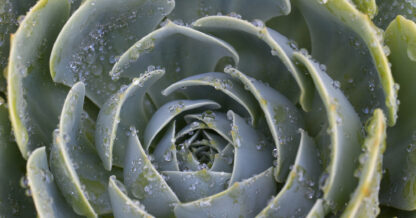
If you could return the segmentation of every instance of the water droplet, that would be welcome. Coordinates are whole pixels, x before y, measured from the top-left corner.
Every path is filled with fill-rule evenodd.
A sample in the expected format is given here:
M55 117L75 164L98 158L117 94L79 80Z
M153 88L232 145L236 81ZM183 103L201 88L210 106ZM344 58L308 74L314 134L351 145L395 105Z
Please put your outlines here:
M341 88L341 83L339 81L335 80L333 80L332 85L334 88L339 89Z
M319 181L319 187L322 188L325 186L326 182L327 178L328 180L329 174L327 173L323 173L320 178Z
M27 189L25 188L29 188L29 182L27 176L22 176L20 179L20 185L21 187Z
M29 188L25 190L25 194L26 196L31 197L32 196L32 192L30 188Z
M277 50L273 49L272 48L271 53L273 56L278 56L279 54Z
M164 155L164 159L167 163L168 162L172 161L172 156L173 156L171 151L169 151Z
M211 206L211 202L208 198L208 200L202 200L199 202L199 206L202 207L210 207Z
M232 12L228 14L228 16L233 17L238 19L242 19L242 16L241 15L234 12Z
M149 183L149 185L147 185L144 187L144 191L149 195L152 195L152 187Z
M415 61L416 61L416 48L413 46L409 46L407 49L407 54L410 60Z
M288 42L289 46L294 50L298 50L298 46L296 42L291 40L291 41Z
M413 152L416 148L416 144L412 143L410 143L407 148L407 150L406 148L407 152Z
M265 25L263 21L258 19L254 19L251 23L255 26L259 28L263 28Z
M191 184L189 188L189 190L194 191L196 190L196 185L195 184Z
M278 157L278 152L277 148L274 148L272 152L273 157L276 158Z
M315 190L309 187L306 189L305 196L307 199L313 199L315 194Z

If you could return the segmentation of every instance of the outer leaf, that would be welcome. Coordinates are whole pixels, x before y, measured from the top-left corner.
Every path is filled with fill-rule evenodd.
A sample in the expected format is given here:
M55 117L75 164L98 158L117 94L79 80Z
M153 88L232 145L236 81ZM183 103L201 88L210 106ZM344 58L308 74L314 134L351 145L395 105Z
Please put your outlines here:
M416 69L416 24L412 21L408 20L399 15L389 26L386 32L386 41L391 49L390 61L392 62L392 71L397 81L400 85L399 98L401 101L398 121L394 127L388 129L387 148L384 159L383 166L387 172L383 176L381 188L380 199L383 204L404 210L416 210L416 164L416 117L414 113L416 109L416 89L413 82L416 81L416 74L414 70Z
M302 135L299 148L297 155L296 160L283 188L279 193L259 215L257 215L257 218L264 217L289 217L293 216L298 217L305 217L313 206L319 191L318 188L319 176L322 170L319 161L319 152L313 140L306 132L302 130Z
M25 191L19 184L19 180L25 176L25 161L21 156L17 146L13 140L11 133L11 126L8 117L8 112L5 104L3 103L0 106L0 171L2 175L0 181L0 217L28 217L35 216L36 212L33 203L29 197L25 195ZM0 98L0 103L5 101Z
M143 74L141 77L134 79L132 83L128 86L119 90L115 95L108 99L101 109L97 119L97 129L95 133L95 144L99 155L106 169L110 170L113 164L119 166L123 166L126 145L129 137L125 134L130 132L130 127L136 128L140 131L144 130L149 119L145 113L144 102L146 95L146 91L158 80L166 73L161 70L157 70Z
M30 7L34 5L37 2L34 0L4 0L0 2L0 20L1 18L0 27L0 73L6 67L8 60L10 44L10 34L14 33L18 27L19 23L20 16L24 15L29 11ZM5 91L4 86L0 90ZM6 84L1 83L1 86L6 85ZM0 76L1 80L5 79Z
M114 217L117 218L152 218L153 216L147 213L144 209L140 202L135 201L129 198L127 191L122 183L115 178L115 176L111 176L109 180L109 194L113 211Z
M321 218L325 217L325 212L323 203L323 199L318 199L315 203L314 205L306 217L309 218Z
M231 185L236 182L242 181L262 172L269 167L273 165L273 159L272 152L273 148L272 144L265 140L263 136L250 126L246 121L236 114L231 111L227 114L232 121L231 131L234 147L234 163L232 175L229 184Z
M359 184L352 196L348 205L342 215L343 218L354 217L376 217L380 211L378 198L380 187L380 183L382 175L382 159L385 148L386 130L386 121L383 112L379 109L377 109L366 127L367 136L363 145L365 152L360 156L360 160L364 160L358 170L361 175L359 178Z
M87 92L87 96L95 103L100 106L124 83L129 82L125 80L115 81L108 74L118 57L135 42L156 27L163 17L173 9L174 5L174 1L166 0L93 0L89 0L86 4L82 4L78 10L74 13L65 25L58 37L53 49L50 60L51 75L55 82L62 83L68 86L72 86L76 81L82 81L86 84Z
M225 14L232 13L237 13L237 16L241 16L245 19L260 19L265 21L275 16L286 15L290 13L291 5L289 0L259 0L255 1L247 0L216 0L212 1L202 0L181 0L176 3L175 9L169 16L169 18L182 20L187 23L194 21L195 19L209 15L215 15L219 13Z
M382 108L387 115L390 127L396 122L398 109L397 100L397 89L394 88L395 84L392 76L387 57L388 53L388 48L384 47L383 40L382 31L375 26L367 15L360 12L350 0L297 0L296 4L299 8L304 16L310 30L312 39L312 56L318 60L321 64L325 64L320 67L328 69L328 74L335 80L336 85L340 87L356 110L362 121L367 120L371 115L371 111L377 108Z
M374 23L378 26L383 29L386 29L393 20L399 15L411 20L415 22L416 20L415 11L416 13L416 6L413 1L405 0L376 0L378 9L378 13L377 15L373 20Z
M195 201L187 203L180 203L175 208L175 213L176 217L184 217L182 218L192 217L252 217L260 211L266 205L268 200L277 191L276 183L273 178L272 170L271 168L258 175L244 181L235 183L226 190L215 195ZM256 199L254 203L252 199Z
M85 86L81 83L77 83L70 91L63 107L59 128L54 134L54 143L51 150L50 159L51 169L56 178L57 184L66 199L72 206L76 213L90 217L97 217L97 214L103 214L111 212L107 189L109 173L104 170L98 157L93 149L92 142L80 135L81 130L81 117L85 91Z
M174 118L183 112L186 111L203 107L206 107L216 109L220 108L220 105L213 101L207 100L176 100L167 103L159 108L153 115L148 123L144 132L144 148L147 150L158 133Z
M126 152L124 171L124 183L131 194L140 200L140 202L144 205L148 212L158 217L173 217L173 208L176 203L180 203L174 192L171 190L162 177L154 167L148 158L136 134L132 134L129 139L129 143Z
M216 194L226 189L231 175L230 173L218 172L212 172L205 169L199 171L189 172L166 171L162 172L166 177L166 182L172 189L176 194L181 201L182 202L187 202L196 200Z
M353 1L358 9L365 14L366 14L371 18L373 18L377 13L377 9L376 0L353 0Z
M393 217L408 218L414 218L416 215L415 211L406 211L393 208L389 207L381 207L381 211L379 216L377 217L382 218L389 218Z
M276 17L266 22L266 26L272 29L285 36L289 39L293 40L291 43L293 47L304 48L311 51L311 42L309 30L306 23L305 19L297 7L292 7L291 13L286 16L282 16ZM296 26L296 28L292 27Z
M307 91L314 86L306 79L305 75L300 74L290 59L295 49L293 42L277 32L262 25L255 25L249 22L232 17L224 16L211 16L199 19L193 23L194 28L207 33L212 34L230 43L237 51L240 57L240 61L236 63L236 68L248 75L261 81L273 81L270 86L285 96L293 102L300 101L302 106L306 111L310 106L311 92Z
M71 14L72 14L78 9L81 4L86 2L86 0L70 0L71 8Z
M252 93L259 103L267 122L270 131L277 149L277 155L276 178L278 182L283 182L289 171L289 167L293 162L296 156L296 153L298 149L300 139L300 135L298 131L300 128L304 128L303 118L297 108L284 96L278 92L262 83L262 82L249 77L237 70L232 68L226 68L225 72L230 74L240 80L248 90Z
M60 112L66 95L67 89L61 86L56 86L50 79L48 72L48 60L52 44L66 20L69 14L69 5L67 0L40 0L31 10L26 16L13 38L11 45L11 50L8 69L8 99L10 106L10 116L17 143L24 158L27 158L29 153L36 148L45 145L49 145L52 141L51 134L58 122L58 117Z
M32 193L32 197L35 203L36 207L36 212L38 213L38 217L42 218L53 217L66 217L70 218L79 216L74 213L72 209L63 198L54 181L54 177L49 168L46 154L44 146L35 150L28 159L27 166L28 179L30 187Z
M331 209L334 213L341 208L349 199L349 195L356 186L357 182L353 177L354 171L358 165L358 160L351 160L351 157L359 157L361 141L360 135L362 126L358 116L339 88L333 86L333 80L323 71L319 67L319 63L311 61L308 57L298 52L294 54L295 60L299 61L308 71L314 83L327 114L328 122L329 147L330 151L329 163L326 167L326 173L322 175L323 185L325 213L328 213ZM324 145L326 144L321 144L321 151Z
M201 73L212 72L220 59L228 56L238 63L238 55L232 47L223 41L219 39L187 27L177 25L168 20L164 26L144 37L123 54L112 70L110 74L117 78L133 78L138 76L138 74L157 67L165 68L167 73L162 81L156 86L152 87L149 93L157 107L173 99L184 98L184 94L178 92L168 97L160 95L160 92L173 83L179 80L189 76Z

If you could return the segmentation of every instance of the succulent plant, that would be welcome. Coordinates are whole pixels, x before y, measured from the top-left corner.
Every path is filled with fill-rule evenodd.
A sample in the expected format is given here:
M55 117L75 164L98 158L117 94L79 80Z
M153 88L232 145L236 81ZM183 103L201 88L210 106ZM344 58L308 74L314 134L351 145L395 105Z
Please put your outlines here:
M416 88L412 85L416 80L416 1L405 0L177 0L0 0L0 68L4 69L5 79L0 80L0 217L193 217L416 217L416 115Z

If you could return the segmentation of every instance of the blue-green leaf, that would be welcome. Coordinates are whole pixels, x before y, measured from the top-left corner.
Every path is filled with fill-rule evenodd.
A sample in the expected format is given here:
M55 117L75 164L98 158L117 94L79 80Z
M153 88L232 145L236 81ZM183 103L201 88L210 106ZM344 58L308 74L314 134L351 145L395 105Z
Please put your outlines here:
M158 217L173 217L173 209L175 204L180 203L174 192L169 187L164 179L154 167L148 158L137 136L133 132L130 137L126 151L124 170L124 183L126 186L128 191L143 204L148 212Z
M69 5L67 0L40 0L28 13L11 41L11 49L8 68L8 98L10 109L10 116L16 140L23 157L27 158L29 153L39 146L52 144L52 132L58 123L58 119L68 88L54 84L49 75L48 60L52 46L59 32L69 16Z
M138 40L151 31L156 27L166 14L170 13L174 6L174 1L168 0L89 0L80 6L78 10L72 15L60 33L54 45L50 60L50 69L52 78L56 82L71 86L78 81L83 81L86 85L86 94L94 103L100 106L113 94L119 89L121 85L130 82L127 80L115 80L108 74L120 55Z
M209 108L216 109L221 108L219 104L213 101L207 100L177 100L166 103L162 106L155 112L150 120L147 125L144 131L144 145L146 150L148 149L158 133L173 119L180 114L185 111L201 108Z
M247 179L262 172L273 165L273 157L272 155L273 145L264 138L261 133L252 128L247 122L238 115L231 111L227 114L232 121L231 132L234 148L234 163L233 170L230 182L230 185L237 182Z
M122 183L116 179L114 175L110 177L109 182L108 189L112 207L114 216L116 218L153 218L153 216L147 213L144 208L139 201L133 200L129 197L126 189Z
M33 199L36 206L36 210L38 217L42 218L55 217L66 217L70 218L79 216L73 212L72 208L66 202L55 183L55 177L49 169L45 147L42 147L35 150L30 156L28 160L27 165L28 180Z
M386 42L391 50L391 54L389 58L392 64L392 71L395 78L400 86L399 94L400 104L399 117L395 126L387 130L387 147L383 161L383 166L385 170L381 186L380 196L380 200L382 204L404 210L416 210L416 194L415 190L416 180L416 118L415 114L416 106L415 100L416 98L416 89L414 83L416 80L416 23L401 16L398 16L389 26L386 32Z
M176 217L188 218L195 217L239 217L243 218L248 217L253 217L265 207L268 201L277 190L276 182L274 181L271 168L262 173L244 181L235 183L226 190L217 194L191 202L178 204L174 209Z
M133 79L133 81L130 85L120 89L117 93L107 100L101 109L97 119L97 129L95 133L95 144L99 155L106 169L110 170L113 164L119 166L123 166L123 162L125 153L125 149L130 131L130 127L134 127L141 132L144 130L149 119L145 113L144 102L146 95L146 91L157 81L163 76L165 72L161 70L157 70L143 74L138 78Z
M296 160L283 188L281 189L279 193L257 217L257 218L264 217L289 217L293 216L300 217L305 217L313 206L319 191L318 182L319 184L319 177L322 171L319 161L319 152L313 140L306 132L302 130L302 136L300 141L299 150L297 154Z
M166 182L177 195L181 202L187 202L196 200L210 196L218 193L224 190L228 187L228 182L231 176L231 173L217 172L208 171L205 169L202 170L189 172L165 171L161 172L166 176Z

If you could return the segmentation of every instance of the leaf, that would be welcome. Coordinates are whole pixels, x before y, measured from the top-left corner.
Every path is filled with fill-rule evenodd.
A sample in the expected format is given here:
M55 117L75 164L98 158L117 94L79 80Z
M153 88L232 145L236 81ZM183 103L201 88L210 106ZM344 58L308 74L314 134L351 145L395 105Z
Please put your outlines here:
M172 84L162 91L162 94L166 96L180 89L196 86L199 88L202 86L210 86L223 93L229 97L223 99L219 97L217 93L215 93L215 100L221 105L227 105L228 109L232 109L236 108L238 111L243 107L250 116L252 120L252 124L256 123L259 112L257 105L255 103L255 99L247 93L243 86L230 76L226 74L222 73L210 72L212 73L204 73L185 78ZM234 107L230 107L230 98L239 103L239 104ZM206 92L200 95L207 96ZM196 90L191 90L192 92Z
M389 26L386 31L386 42L391 50L391 54L389 58L392 64L392 72L400 87L399 95L400 103L399 117L395 126L387 129L387 148L383 162L383 166L386 172L383 176L380 193L380 200L382 204L404 210L416 210L416 194L413 187L416 181L415 167L416 159L415 153L416 143L416 118L414 114L416 107L414 99L416 98L416 90L414 84L416 80L416 75L414 71L416 67L416 25L413 21L408 20L399 15Z
M278 182L283 182L289 172L289 167L295 159L296 153L298 149L300 139L300 135L298 131L300 128L304 128L304 122L300 112L287 98L278 92L262 83L262 82L249 77L236 69L232 68L227 68L223 70L234 77L238 78L257 100L262 110L275 144L277 153L277 165L275 169L276 178Z
M174 95L167 96L163 96L159 93L168 86L177 81L190 76L201 73L212 72L220 59L227 57L231 58L238 63L238 55L230 45L219 39L200 32L188 27L178 25L168 20L163 26L147 35L128 49L120 58L120 59L115 65L110 73L113 77L122 79L125 78L133 78L146 71L150 71L155 68L162 68L166 70L166 74L161 82L150 89L149 94L157 107L171 100L185 97L177 91Z
M157 217L173 217L173 206L180 202L175 194L166 183L166 182L152 164L148 158L136 134L132 134L129 138L128 146L127 146L124 169L124 183L126 186L128 191L144 205L147 211Z
M154 158L154 165L158 165L158 170L163 171L179 171L179 166L177 157L177 153L175 141L175 133L176 123L174 120L164 135L157 144L152 154Z
M204 135L209 141L210 145L214 147L217 151L221 151L226 147L228 143L225 139L218 135L213 133L211 133L207 131L202 131Z
M328 144L321 142L319 144L321 152L325 151L325 146L329 146L329 154L321 154L321 156L329 155L329 160L324 162L325 170L320 179L320 183L323 194L325 214L331 211L336 212L348 201L350 194L356 186L357 180L353 178L354 171L358 165L358 160L355 159L351 160L351 157L359 157L361 141L361 130L362 126L359 117L352 106L339 88L333 85L333 80L323 71L319 67L319 63L312 60L304 54L297 52L294 55L294 59L299 62L299 65L305 67L310 75L316 87L317 94L322 102L317 107L324 108L326 112L328 126L324 126L322 130L328 135ZM320 126L320 123L315 124Z
M299 148L293 168L290 172L284 187L280 191L278 195L269 203L267 207L263 209L261 213L256 216L257 218L264 217L289 217L293 216L300 217L305 217L313 206L318 195L319 189L318 185L319 181L319 176L322 170L321 169L319 157L319 152L312 138L303 130L301 132L301 138Z
M174 10L168 17L174 20L178 19L184 22L189 23L198 18L210 15L215 15L219 13L226 14L233 13L237 14L234 16L241 16L245 19L260 19L264 21L276 16L280 16L289 14L291 9L291 5L289 0L259 0L255 2L248 0L216 0L212 1L202 0L194 1L196 0L182 0L177 2Z
M20 16L24 16L28 10L37 2L34 0L4 0L0 2L0 17L2 22L0 22L0 73L6 67L8 60L10 44L10 35L15 32L18 27L19 23ZM5 91L2 86L1 91ZM4 78L0 76L3 81ZM1 85L6 85L5 83Z
M415 211L406 211L393 208L389 207L381 207L381 211L378 217L381 218L389 218L394 217L407 218L411 218L416 216Z
M310 105L309 99L310 94L309 89L314 86L306 79L305 75L299 73L291 60L292 55L295 50L294 43L284 36L273 30L261 25L257 26L247 21L227 16L210 16L201 18L193 23L193 27L198 30L215 36L224 40L232 45L238 53L240 59L235 64L236 68L245 73L247 76L255 78L261 81L273 81L270 86L293 102L299 102L306 111Z
M179 164L180 171L195 171L199 170L200 166L200 163L194 155L190 150L190 149L185 146L187 145L184 145L179 151L178 149L177 156ZM194 137L190 139L189 142L187 140L187 144L192 143L192 142L195 138ZM178 146L182 146L181 144Z
M307 216L305 217L310 218L320 218L325 217L324 205L323 204L323 199L318 199L315 203L311 210L309 212Z
M390 23L399 15L411 20L416 23L415 11L416 7L412 1L402 0L376 0L377 4L378 11L377 15L373 18L373 22L379 27L385 30L386 30Z
M393 126L396 121L398 108L397 101L397 90L392 76L387 57L389 52L387 47L384 46L383 41L382 30L378 29L371 21L369 17L358 10L352 2L348 0L329 0L322 4L322 0L297 0L294 5L298 7L305 18L310 31L312 42L312 56L322 64L320 67L326 71L331 78L335 80L336 85L340 87L359 115L362 121L366 120L371 116L371 112L377 108L382 108L387 115L389 125Z
M234 151L234 147L232 144L228 144L222 151L215 155L214 161L212 166L210 170L212 171L221 172L231 173L233 171Z
M54 132L54 141L50 155L50 164L51 170L55 176L57 185L67 201L71 204L75 212L81 215L92 217L97 217L98 214L105 214L111 212L111 208L107 190L109 172L105 171L98 156L96 155L93 144L86 138L82 134L82 121L81 117L85 93L85 87L81 82L74 85L67 97L62 111L61 118L58 130Z
M14 36L12 41L8 69L8 98L10 109L10 116L16 140L23 157L27 159L30 152L37 148L44 145L49 145L52 141L51 134L58 122L58 118L68 89L62 86L56 85L51 81L48 72L48 60L51 48L54 41L69 15L69 6L67 0L40 0L28 13Z
M271 29L292 40L294 40L291 43L294 49L299 48L304 48L311 51L311 42L309 30L306 23L305 19L297 7L292 7L291 12L287 16L283 16L275 17L266 22L266 26ZM296 26L296 28L292 27Z
M155 112L150 120L147 125L144 131L144 147L146 151L148 149L158 133L173 119L180 114L185 111L206 107L216 109L220 108L220 105L213 101L207 100L174 100L176 101L171 101L167 103L162 106Z
M188 114L184 116L185 120L189 122L193 120L195 120L202 121L206 126L207 124L208 128L214 131L224 139L231 143L233 143L233 141L230 133L231 129L230 125L231 123L227 118L227 114L220 112L206 111L200 114Z
M35 202L37 215L42 218L45 217L79 217L66 202L55 183L55 177L49 169L45 147L42 147L35 150L30 156L27 163L27 167L28 179L34 202Z
M190 217L248 217L252 217L259 212L265 206L272 195L277 191L276 182L274 181L271 168L270 168L262 173L244 181L235 183L226 190L215 195L187 203L179 203L174 209L176 217L181 217L185 218ZM253 199L257 199L254 202Z
M131 0L123 1L119 0L115 1L111 0L90 0L80 6L67 22L60 33L54 45L51 56L50 61L51 76L55 82L71 86L78 81L83 81L86 85L87 95L97 106L102 106L107 99L123 84L129 83L127 80L114 81L108 73L120 55L138 40L155 28L166 14L170 13L174 6L174 1L166 0Z
M80 6L82 4L86 2L86 0L70 0L71 8L70 6L71 10L71 14L73 14Z
M359 183L352 196L345 210L342 215L343 218L352 217L376 217L380 211L378 198L382 173L382 168L383 154L385 150L386 130L386 120L383 112L379 109L374 111L373 117L369 121L366 127L367 136L362 147L363 147L364 151L360 156L360 166L357 170L359 177Z
M371 19L376 15L378 11L377 8L376 0L353 0L357 8L358 9L363 13L368 15Z
M178 141L178 139L179 139L189 134L193 133L193 132L201 129L205 129L209 127L204 123L200 121L192 121L184 127L179 131L178 132L175 137L175 140Z
M125 149L130 131L130 127L133 127L139 130L140 132L144 130L149 119L145 112L144 104L146 96L146 91L162 77L166 73L161 70L157 70L143 74L140 78L135 78L131 84L122 88L114 95L105 102L101 109L97 119L97 129L95 133L95 145L99 155L104 164L104 166L107 170L111 170L113 164L119 166L123 166L123 164L125 153Z
M135 201L130 198L129 197L126 189L122 183L116 179L114 175L110 177L109 182L108 189L114 216L116 218L152 218L153 216L147 213L142 206L139 201Z
M231 178L229 184L232 185L233 183L242 181L262 172L269 167L273 165L273 159L272 152L273 148L272 144L265 140L263 136L243 120L240 116L231 111L226 114L232 121L231 129L231 133L234 146L234 164Z
M196 200L210 196L218 193L224 190L228 187L228 182L231 176L231 173L217 172L208 171L205 169L202 170L189 172L184 171L180 172L176 171L162 171L162 174L166 176L166 181L167 183L178 197L181 202L188 202Z
M30 197L25 195L25 189L18 184L25 183L25 161L21 156L17 146L15 142L13 142L13 138L11 134L11 127L10 122L8 119L8 111L3 99L0 99L1 104L0 105L0 171L2 175L2 179L0 181L0 216L5 217L33 217L36 213L33 203ZM27 185L26 183L21 185Z

